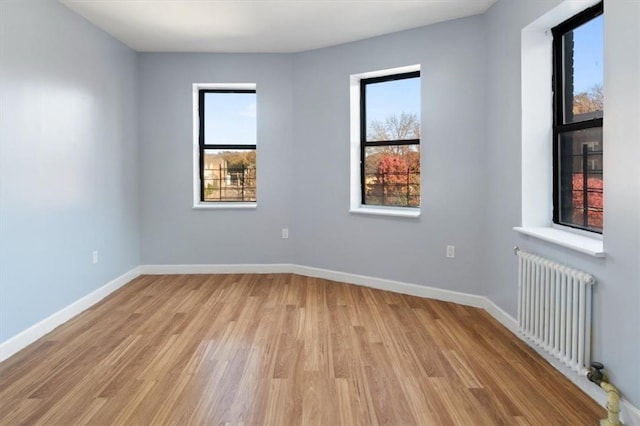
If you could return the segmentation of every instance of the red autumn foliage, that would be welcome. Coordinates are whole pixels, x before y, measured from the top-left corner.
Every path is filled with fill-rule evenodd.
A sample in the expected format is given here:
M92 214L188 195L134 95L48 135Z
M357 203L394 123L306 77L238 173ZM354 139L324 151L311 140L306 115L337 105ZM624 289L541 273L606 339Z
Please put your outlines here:
M419 206L420 182L419 152L410 152L398 153L386 152L381 155L372 180L367 183L367 192L368 202L372 204L407 206Z
M603 181L601 177L588 177L587 182L588 196L587 194L588 222L588 226L594 228L602 229L603 225ZM582 173L575 173L572 180L573 192L573 222L577 224L583 224L583 215L584 207L583 188L584 181Z
M384 155L382 158L378 167L378 180L383 181L387 184L406 184L408 180L407 178L409 169L405 160L398 155Z

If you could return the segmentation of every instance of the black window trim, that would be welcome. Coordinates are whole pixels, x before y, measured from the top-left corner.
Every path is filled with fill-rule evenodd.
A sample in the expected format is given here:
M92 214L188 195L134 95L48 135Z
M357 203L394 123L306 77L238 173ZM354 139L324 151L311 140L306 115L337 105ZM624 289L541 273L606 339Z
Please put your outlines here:
M198 93L199 134L199 162L200 194L200 202L207 203L246 203L246 201L238 200L213 201L204 199L205 192L204 183L204 158L205 150L210 149L229 149L227 150L238 149L249 150L251 149L256 150L257 144L205 144L205 127L204 123L205 111L205 104L204 99L206 93L257 93L256 89L213 89L199 88ZM251 201L252 204L257 202L257 196L255 201Z
M360 204L363 206L390 207L390 206L369 205L365 203L366 198L365 173L365 157L366 147L371 147L397 145L420 145L420 139L391 140L379 141L367 141L366 98L366 86L370 84L414 78L420 78L420 70L367 78L360 79L360 174L361 200ZM420 206L416 207L400 206L402 207L394 206L398 208L418 209Z
M563 50L563 35L604 14L603 2L601 1L568 19L551 29L553 37L552 47L553 67L552 87L553 99L553 161L552 165L553 171L553 223L568 227L598 234L602 234L602 232L582 226L561 221L560 161L560 134L583 130L603 127L603 118L596 118L570 123L564 123L565 94L564 73L565 58Z

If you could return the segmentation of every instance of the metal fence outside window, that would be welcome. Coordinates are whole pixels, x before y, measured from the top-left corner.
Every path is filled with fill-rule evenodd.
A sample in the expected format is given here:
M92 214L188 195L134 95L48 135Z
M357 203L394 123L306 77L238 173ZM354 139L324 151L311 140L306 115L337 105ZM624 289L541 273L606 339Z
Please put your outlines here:
M409 207L419 207L420 203L420 172L407 169L406 171L392 172L378 172L365 174L365 204L374 205Z
M588 229L593 229L601 231L603 227L603 175L602 162L603 150L589 150L588 145L583 145L580 154L574 154L572 181L570 189L572 202L570 206L573 223Z
M224 167L221 165L216 168L204 168L204 197L205 201L223 201L240 202L245 201L252 202L256 202L256 171L255 167L248 167L243 165L235 167Z

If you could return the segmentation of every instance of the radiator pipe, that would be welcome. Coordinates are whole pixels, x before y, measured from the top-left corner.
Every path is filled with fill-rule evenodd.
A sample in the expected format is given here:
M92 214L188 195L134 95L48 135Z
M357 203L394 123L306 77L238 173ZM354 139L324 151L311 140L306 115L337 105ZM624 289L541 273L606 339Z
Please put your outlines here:
M587 377L588 379L602 388L607 394L607 418L600 421L600 426L619 426L624 425L619 421L620 405L620 393L614 386L607 382L602 370L605 366L601 363L597 362L592 362Z

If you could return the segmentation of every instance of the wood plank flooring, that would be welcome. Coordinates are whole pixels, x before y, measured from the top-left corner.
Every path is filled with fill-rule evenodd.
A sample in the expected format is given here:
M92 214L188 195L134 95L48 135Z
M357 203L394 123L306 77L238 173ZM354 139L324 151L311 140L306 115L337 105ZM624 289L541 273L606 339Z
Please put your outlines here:
M9 359L0 364L0 424L104 425L109 424L164 424L377 425L449 425L595 425L606 412L481 309L289 274L265 275L188 275L142 276Z

